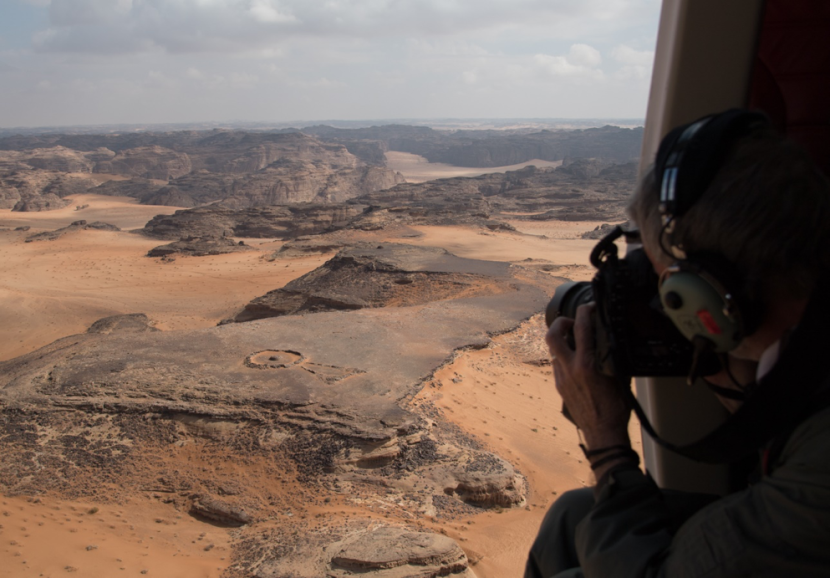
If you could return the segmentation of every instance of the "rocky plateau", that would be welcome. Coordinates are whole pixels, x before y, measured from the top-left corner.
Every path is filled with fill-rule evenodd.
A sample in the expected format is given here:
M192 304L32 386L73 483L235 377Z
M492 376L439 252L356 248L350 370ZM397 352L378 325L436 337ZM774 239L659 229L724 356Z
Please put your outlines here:
M104 485L114 500L131 491L152 491L176 510L221 527L237 527L229 576L302 577L365 575L380 578L447 575L474 576L468 558L453 540L430 532L418 522L419 518L450 519L490 508L512 508L525 504L525 480L515 467L436 414L407 405L433 373L461 349L486 347L492 336L511 330L543 308L549 294L561 279L509 264L458 258L442 250L395 244L349 246L320 268L260 300L255 308L246 307L234 323L197 331L157 331L143 314L100 319L84 334L67 337L37 351L0 364L0 484L6 494L36 495L47 490L69 497L92 496ZM332 502L362 509L365 514L323 523L314 513ZM257 473L240 476L229 465L241 462ZM395 515L384 523L370 513Z

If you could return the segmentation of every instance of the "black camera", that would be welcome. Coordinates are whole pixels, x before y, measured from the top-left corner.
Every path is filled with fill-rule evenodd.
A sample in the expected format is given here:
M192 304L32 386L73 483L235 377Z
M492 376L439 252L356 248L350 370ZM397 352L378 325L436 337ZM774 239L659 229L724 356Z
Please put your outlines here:
M545 312L545 321L549 327L558 316L574 318L578 307L592 301L596 303L593 320L596 355L596 369L602 374L623 378L653 376L688 376L692 370L695 353L692 343L683 336L663 311L658 292L658 278L643 248L629 250L624 258L619 258L616 240L624 236L629 243L639 241L638 232L627 232L617 227L602 239L592 251L590 259L597 272L592 282L570 282L558 287ZM709 375L718 372L721 364L715 355L696 360L698 375ZM567 340L574 347L572 333Z

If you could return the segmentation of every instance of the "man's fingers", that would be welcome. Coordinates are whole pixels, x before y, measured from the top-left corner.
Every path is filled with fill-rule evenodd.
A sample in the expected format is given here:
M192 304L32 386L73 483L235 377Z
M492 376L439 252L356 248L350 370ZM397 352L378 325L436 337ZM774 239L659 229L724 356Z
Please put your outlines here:
M558 317L551 325L547 333L545 338L552 356L558 359L566 360L570 360L574 353L567 342L567 335L572 329L574 324L574 320L563 317Z
M580 352L585 359L593 359L595 347L592 313L595 308L595 303L578 306L573 328L575 340L576 350Z

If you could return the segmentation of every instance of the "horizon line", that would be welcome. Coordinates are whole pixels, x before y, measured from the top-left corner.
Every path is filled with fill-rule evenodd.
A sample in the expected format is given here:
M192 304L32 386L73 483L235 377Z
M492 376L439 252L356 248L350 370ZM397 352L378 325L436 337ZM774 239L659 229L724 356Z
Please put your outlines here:
M286 121L259 121L241 120L157 122L93 123L58 125L37 125L0 127L0 131L7 132L16 131L81 130L98 129L146 131L152 127L210 127L215 128L249 126L258 126L263 128L305 128L335 123L343 125L386 126L393 124L402 124L410 126L429 126L436 125L480 123L515 124L520 123L543 124L593 124L603 121L607 123L611 121L623 122L627 126L643 126L646 119L634 117L449 117L406 118L391 117L372 119L310 119Z

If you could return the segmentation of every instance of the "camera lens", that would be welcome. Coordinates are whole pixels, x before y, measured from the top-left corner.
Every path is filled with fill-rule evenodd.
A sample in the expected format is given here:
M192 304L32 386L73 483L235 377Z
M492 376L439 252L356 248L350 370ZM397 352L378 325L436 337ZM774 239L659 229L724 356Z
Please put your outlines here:
M593 300L593 292L591 282L573 282L565 283L557 287L553 296L546 308L545 315L545 323L549 327L557 317L562 316L570 318L574 318L578 307L583 304L587 304Z

